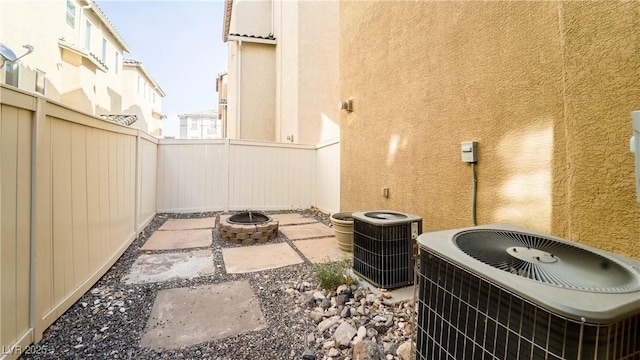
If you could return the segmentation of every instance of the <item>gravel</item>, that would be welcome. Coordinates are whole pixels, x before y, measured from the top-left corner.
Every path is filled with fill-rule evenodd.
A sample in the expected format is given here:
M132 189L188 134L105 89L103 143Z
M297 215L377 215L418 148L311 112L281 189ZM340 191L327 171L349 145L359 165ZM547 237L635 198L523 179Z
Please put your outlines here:
M154 231L170 218L220 217L220 212L183 214L158 214L107 273L100 280L45 331L42 341L37 344L40 349L47 349L46 354L23 354L22 359L217 359L354 359L354 347L358 342L366 341L364 348L371 352L371 346L377 347L376 359L402 359L403 355L395 351L403 345L406 349L414 327L414 307L410 301L390 306L382 304L383 296L371 294L369 290L354 285L344 286L333 292L320 291L313 277L311 263L307 260L302 264L246 274L226 274L220 248L238 246L220 240L214 228L212 246L215 271L214 275L189 279L179 279L156 283L126 285L121 280L141 253L140 248ZM158 351L140 347L139 343L152 309L154 300L159 291L172 288L189 287L221 283L247 279L258 299L267 324L263 329L178 349ZM329 216L313 208L289 212L301 213L329 225ZM273 242L291 242L280 233ZM337 329L339 339L333 338Z

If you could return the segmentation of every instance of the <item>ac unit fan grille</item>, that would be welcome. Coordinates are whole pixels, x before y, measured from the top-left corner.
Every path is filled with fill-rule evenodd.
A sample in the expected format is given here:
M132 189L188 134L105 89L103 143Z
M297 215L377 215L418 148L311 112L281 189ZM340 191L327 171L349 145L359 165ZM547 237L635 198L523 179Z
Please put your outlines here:
M476 229L459 233L453 239L457 247L465 253L475 259L491 266L516 275L551 285L585 291L616 293L636 291L640 288L640 276L621 264L617 261L573 245L552 239L514 231Z
M422 360L442 359L453 360L467 359L572 360L592 359L603 360L636 360L640 358L640 341L636 338L640 331L640 314L608 324L595 324L585 323L554 314L539 306L442 258L427 250L421 248L420 263L420 272L418 276L419 297L417 305L418 313L417 359Z

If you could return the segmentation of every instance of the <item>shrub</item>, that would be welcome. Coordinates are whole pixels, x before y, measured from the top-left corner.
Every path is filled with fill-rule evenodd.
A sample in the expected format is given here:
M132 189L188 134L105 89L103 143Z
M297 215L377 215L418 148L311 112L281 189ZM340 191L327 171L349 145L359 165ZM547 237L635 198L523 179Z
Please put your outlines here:
M345 256L339 262L330 262L330 260L321 264L314 264L313 267L314 276L318 281L322 289L332 291L341 285L349 285L354 281L347 272L350 267L350 259Z

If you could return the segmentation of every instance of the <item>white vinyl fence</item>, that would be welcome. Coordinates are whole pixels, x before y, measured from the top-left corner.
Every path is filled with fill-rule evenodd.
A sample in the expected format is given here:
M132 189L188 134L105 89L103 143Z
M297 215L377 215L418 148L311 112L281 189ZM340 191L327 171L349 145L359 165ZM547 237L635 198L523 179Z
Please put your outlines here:
M158 167L157 212L193 212L202 211L302 209L317 206L323 211L334 212L339 210L339 144L338 140L318 146L224 139L220 140L160 140L158 148Z

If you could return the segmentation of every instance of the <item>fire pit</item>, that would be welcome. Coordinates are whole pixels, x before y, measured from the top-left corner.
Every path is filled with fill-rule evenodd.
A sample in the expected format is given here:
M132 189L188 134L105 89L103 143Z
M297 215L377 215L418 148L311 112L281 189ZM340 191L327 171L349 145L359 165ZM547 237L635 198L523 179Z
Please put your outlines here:
M273 220L271 217L263 213L248 211L235 214L231 216L224 222L220 223L219 231L221 239L233 243L247 245L251 245L257 243L265 243L277 237L278 231L278 222Z

